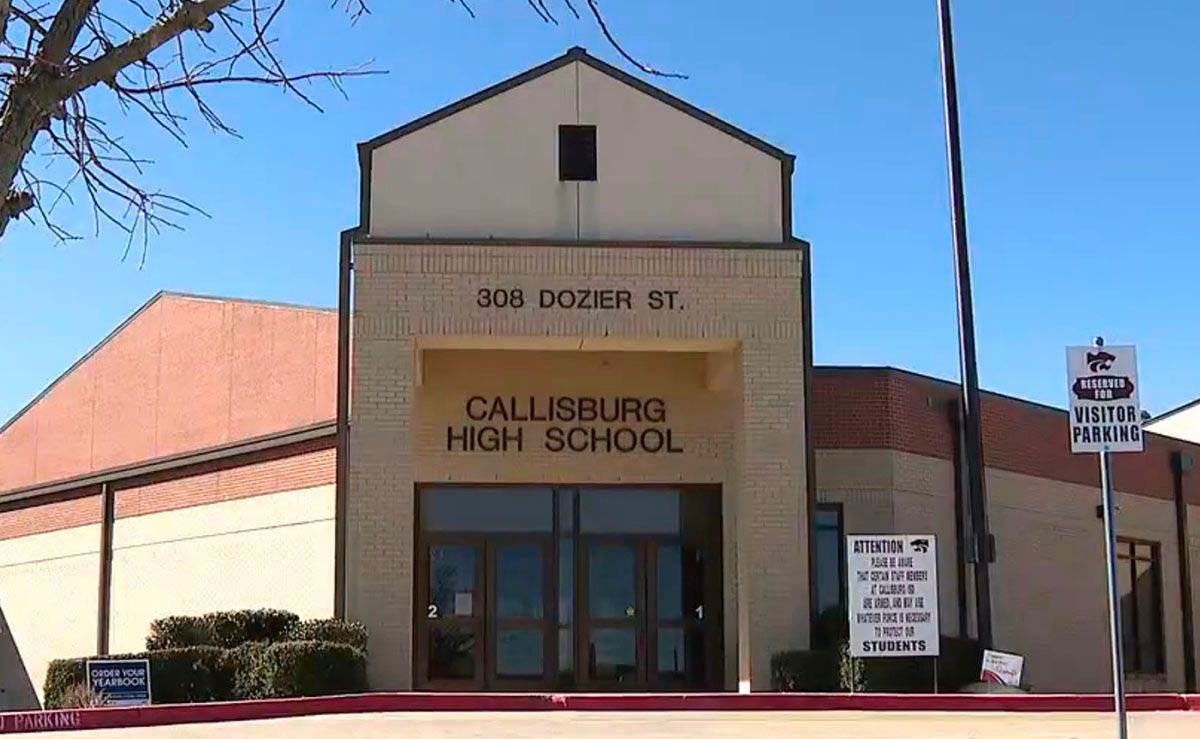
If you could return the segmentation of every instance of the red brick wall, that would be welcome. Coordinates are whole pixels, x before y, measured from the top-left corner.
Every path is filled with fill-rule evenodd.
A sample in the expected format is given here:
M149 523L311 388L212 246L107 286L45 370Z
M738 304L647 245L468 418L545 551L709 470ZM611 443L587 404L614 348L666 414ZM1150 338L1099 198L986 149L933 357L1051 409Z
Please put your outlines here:
M43 504L38 506L5 512L0 512L0 540L15 538L51 531L99 523L102 515L98 486L91 495L72 500Z
M333 436L234 459L208 463L139 480L115 490L115 513L118 518L128 517L335 483L335 453ZM84 490L89 496L69 501L51 503L0 513L0 540L13 538L100 522L102 514L99 485Z
M0 491L41 483L327 421L335 417L337 320L336 312L164 294L155 300L0 435Z
M335 449L327 448L297 455L209 471L198 470L195 474L119 490L116 495L115 512L117 519L298 489L333 484L335 476Z
M957 406L958 388L954 384L895 369L816 367L813 385L813 437L816 448L889 448L945 459L953 458L955 438L951 410ZM1097 463L1094 455L1074 455L1069 452L1067 412L997 394L985 393L983 399L984 458L986 466L1071 483L1099 486ZM1148 434L1145 453L1114 455L1114 485L1121 491L1168 499L1173 497L1172 451L1181 450L1200 460L1200 446ZM1185 475L1185 496L1189 503L1200 504L1200 474Z

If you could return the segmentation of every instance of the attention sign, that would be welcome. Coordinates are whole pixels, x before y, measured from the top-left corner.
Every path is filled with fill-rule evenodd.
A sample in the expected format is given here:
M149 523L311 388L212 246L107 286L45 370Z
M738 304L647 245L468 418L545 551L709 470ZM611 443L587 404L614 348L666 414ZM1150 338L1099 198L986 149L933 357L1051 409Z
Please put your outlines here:
M854 657L896 657L935 656L939 655L939 631L936 540L934 535L847 535L847 574L848 578L850 654Z
M1142 423L1138 389L1136 354L1134 346L1079 346L1067 348L1071 451L1075 453L1122 452L1139 452L1143 450Z

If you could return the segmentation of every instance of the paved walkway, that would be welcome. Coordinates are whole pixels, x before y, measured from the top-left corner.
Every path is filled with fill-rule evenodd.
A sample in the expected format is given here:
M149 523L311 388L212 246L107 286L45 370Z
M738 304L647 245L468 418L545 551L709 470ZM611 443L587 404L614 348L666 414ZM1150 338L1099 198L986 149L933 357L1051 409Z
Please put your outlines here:
M312 739L332 737L362 739L543 739L549 737L578 737L584 739L704 739L715 737L762 739L793 739L799 735L827 739L1053 739L1108 739L1115 736L1115 720L1110 714L1044 713L756 712L694 712L404 713L341 715L209 724L13 735L81 739L225 739ZM1142 712L1131 714L1130 734L1137 739L1172 739L1200 736L1200 712Z

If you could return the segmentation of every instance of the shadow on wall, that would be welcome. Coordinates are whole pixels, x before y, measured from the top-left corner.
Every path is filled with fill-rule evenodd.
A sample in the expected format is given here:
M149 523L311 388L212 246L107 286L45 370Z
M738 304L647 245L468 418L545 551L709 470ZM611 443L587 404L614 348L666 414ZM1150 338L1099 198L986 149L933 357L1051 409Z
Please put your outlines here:
M40 708L37 695L7 622L2 603L0 606L0 711L35 709Z

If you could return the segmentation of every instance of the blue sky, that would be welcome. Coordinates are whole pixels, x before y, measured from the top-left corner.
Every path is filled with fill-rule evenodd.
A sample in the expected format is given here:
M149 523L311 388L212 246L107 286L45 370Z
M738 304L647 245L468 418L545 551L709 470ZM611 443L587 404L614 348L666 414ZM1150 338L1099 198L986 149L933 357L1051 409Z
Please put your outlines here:
M1156 413L1200 395L1200 336L1195 329L1200 218L1200 6L1186 0L1154 2L1010 0L1004 3L958 2L955 18L981 374L983 387L1056 405L1065 404L1064 346L1104 334L1110 343L1138 343L1144 406ZM144 267L120 259L123 242L113 231L62 247L21 223L0 242L0 420L9 417L155 292L165 289L334 306L338 232L356 222L357 168L354 144L579 45L617 62L592 24L563 19L561 27L544 25L521 0L474 0L475 20L445 0L373 3L374 14L353 28L325 3L295 2L283 30L285 56L294 68L344 66L371 59L389 75L350 82L348 99L318 88L323 115L273 90L245 88L220 92L213 99L244 138L216 135L194 120L187 150L171 143L137 118L121 123L129 141L156 162L146 181L191 199L212 214L153 241ZM609 21L628 47L658 66L687 73L691 78L655 83L797 155L794 232L813 243L815 356L820 364L891 364L955 380L958 376L952 256L948 218L935 2L931 0L664 2L603 0ZM83 210L73 220L89 234Z

